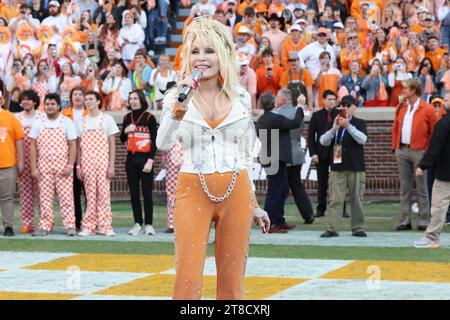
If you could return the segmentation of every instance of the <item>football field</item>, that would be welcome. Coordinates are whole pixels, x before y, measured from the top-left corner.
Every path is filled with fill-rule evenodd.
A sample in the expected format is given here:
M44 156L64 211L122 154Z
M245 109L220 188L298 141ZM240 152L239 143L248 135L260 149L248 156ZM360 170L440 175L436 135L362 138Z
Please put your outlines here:
M322 299L328 300L341 299L450 299L450 243L449 226L445 226L440 249L414 249L411 244L423 235L419 231L394 232L397 220L398 204L385 202L364 205L368 237L363 239L350 237L349 219L343 219L341 237L323 240L319 236L326 226L327 218L316 219L313 225L302 225L297 210L291 203L286 206L288 222L298 223L297 228L287 234L262 235L256 228L252 230L250 247L244 286L244 299L275 299L299 300ZM117 236L109 238L100 236L67 238L63 232L59 217L54 233L46 238L33 238L29 235L19 235L12 239L0 237L0 299L170 299L174 280L173 234L165 234L165 206L155 206L155 218L154 225L157 231L155 236L138 235L133 237L126 234L133 222L128 202L118 202L113 205L114 218L113 223ZM204 285L202 295L204 299L215 299L216 282L213 249L214 233L212 229L204 274Z

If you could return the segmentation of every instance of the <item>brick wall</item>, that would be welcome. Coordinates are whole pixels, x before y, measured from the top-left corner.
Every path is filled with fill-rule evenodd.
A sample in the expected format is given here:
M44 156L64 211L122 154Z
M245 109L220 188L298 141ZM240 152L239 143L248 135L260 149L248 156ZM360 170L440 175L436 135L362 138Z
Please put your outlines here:
M373 112L364 113L360 116L366 120L367 124L369 138L365 148L366 174L366 198L386 199L387 198L398 199L399 182L398 175L398 171L394 155L391 151L391 131L393 114L392 110L386 110L383 115L378 114L374 115ZM112 182L112 190L114 198L128 198L128 189L125 170L126 147L117 138L117 149L116 176ZM155 182L155 199L165 200L164 186L164 182ZM307 190L311 194L315 194L317 186L316 181L304 181ZM262 197L266 189L266 181L256 181L257 193ZM161 153L158 151L155 164L155 177L162 167L160 157ZM307 137L308 122L306 122L303 136Z

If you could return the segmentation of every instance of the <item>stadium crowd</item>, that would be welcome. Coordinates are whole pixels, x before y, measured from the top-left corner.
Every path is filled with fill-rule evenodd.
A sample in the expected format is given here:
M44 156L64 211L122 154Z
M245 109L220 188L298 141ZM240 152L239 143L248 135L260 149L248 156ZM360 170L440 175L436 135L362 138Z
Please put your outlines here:
M191 8L184 25L183 34L191 21L200 16L208 16L228 26L234 40L240 83L251 95L253 109L264 109L261 97L268 93L274 96L285 95L287 88L293 96L283 101L301 107L305 115L335 106L344 100L357 107L401 106L407 102L404 90L404 81L414 78L420 80L420 100L435 110L428 120L427 139L431 137L436 122L446 114L443 97L450 91L450 68L448 52L450 41L450 2L446 0L285 0L246 0L242 1L200 0L196 1L148 0L21 0L1 0L0 5L0 82L2 108L16 114L20 124L13 126L17 142L23 139L25 156L18 154L22 233L34 233L33 201L25 207L26 199L30 202L36 192L35 185L42 150L51 153L56 144L68 145L69 161L67 167L51 160L46 187L39 182L40 215L41 219L37 235L46 236L53 227L53 215L46 189L55 187L60 201L66 204L61 210L68 235L75 235L81 228L81 180L104 175L109 179L114 176L115 143L113 137L120 132L111 117L100 111L131 110L124 118L120 141L128 143L127 172L135 222L130 234L154 234L151 192L153 180L153 161L156 151L157 122L151 111L161 109L165 92L177 83L182 60L183 44L179 48L172 62L169 55L159 52L169 43L178 19L178 8ZM88 209L81 233L85 236L96 233L113 235L109 197L97 207L94 193L100 188L102 195L109 194L108 182L92 180L96 186L91 194L86 190ZM167 169L168 219L167 232L173 232L173 191L180 162L180 146L176 145L163 156ZM91 149L102 149L102 173L85 171L83 161L88 163ZM11 213L10 198L1 200L6 234L13 235ZM425 230L428 223L425 206L429 198L419 191L420 230ZM414 141L400 139L402 128L397 128L398 137L393 137L393 149L413 148ZM56 143L50 134L40 146L38 134L46 135L46 128L63 129L63 134ZM411 123L415 112L396 112L396 124L402 126L404 117ZM2 159L0 172L16 166L15 156ZM411 229L409 214L403 213L398 230ZM93 139L91 133L99 126L105 129L107 139ZM65 170L63 182L49 174L59 166ZM0 185L17 178L12 172L4 172ZM404 168L410 163L416 167L421 159L416 158L403 161ZM85 123L88 114L101 115L100 120ZM402 204L410 198L410 188L402 190ZM143 220L139 196L141 183L145 212ZM83 139L85 130L87 142L79 148L74 141ZM0 130L0 141L4 142L10 131ZM428 139L417 148L423 153L428 149ZM406 177L409 171L402 171L401 157L397 155L401 173ZM420 187L427 188L426 180L416 179ZM324 215L326 205L322 203L317 216ZM46 119L62 123L46 127ZM412 181L410 176L402 181L402 187ZM329 124L331 129L337 115L333 114ZM418 133L409 128L412 140ZM276 232L292 227L284 223L286 228L272 229ZM311 213L304 219L312 223ZM312 153L318 164L318 154ZM13 143L8 152L16 149ZM411 91L418 86L410 85ZM64 117L59 116L59 107Z

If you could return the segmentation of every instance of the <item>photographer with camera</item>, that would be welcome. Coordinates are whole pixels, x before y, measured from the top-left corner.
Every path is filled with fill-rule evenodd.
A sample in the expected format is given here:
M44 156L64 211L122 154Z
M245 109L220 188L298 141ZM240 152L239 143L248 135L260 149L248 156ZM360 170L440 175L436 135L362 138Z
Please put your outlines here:
M320 143L324 146L331 146L331 180L331 202L327 209L327 214L329 218L329 225L327 231L321 235L322 238L339 237L339 226L346 196L348 190L351 207L351 222L352 236L359 237L368 237L363 229L364 221L361 201L364 193L365 185L365 176L364 145L368 140L366 124L364 120L354 117L353 115L356 109L356 103L352 96L348 95L343 97L342 101L339 107L339 115L335 118L332 128L320 136Z

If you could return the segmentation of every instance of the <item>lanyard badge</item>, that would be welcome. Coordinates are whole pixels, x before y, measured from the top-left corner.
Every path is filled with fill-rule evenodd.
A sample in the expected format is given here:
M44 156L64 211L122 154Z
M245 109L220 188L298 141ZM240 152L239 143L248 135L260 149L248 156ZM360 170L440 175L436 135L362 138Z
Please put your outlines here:
M340 140L338 140L338 131L336 131L335 143L333 149L333 164L341 164L342 162L342 144L344 136L346 129L344 128L342 132Z

